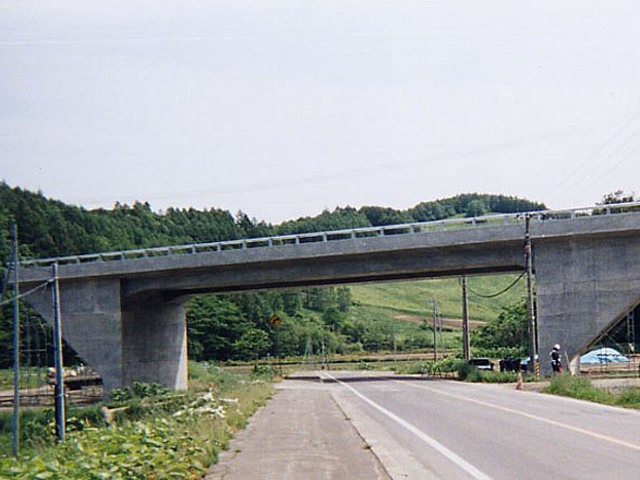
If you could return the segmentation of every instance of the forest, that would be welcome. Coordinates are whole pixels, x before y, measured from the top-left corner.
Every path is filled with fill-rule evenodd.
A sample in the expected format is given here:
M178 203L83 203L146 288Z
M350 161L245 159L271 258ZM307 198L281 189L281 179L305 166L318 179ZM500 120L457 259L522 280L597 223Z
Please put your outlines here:
M255 219L240 211L234 214L228 211L212 208L204 210L170 208L162 212L154 212L148 203L137 202L130 206L116 203L111 209L89 210L47 198L40 192L32 192L0 183L0 260L2 264L2 286L8 296L11 292L5 288L11 256L11 226L15 222L19 233L20 255L22 259L47 257L179 244L217 241L285 234L418 222L462 216L541 210L545 208L544 204L509 196L471 193L433 201L423 202L405 210L377 206L339 207L312 217L304 217L274 225ZM201 296L190 300L187 306L189 357L199 360L249 359L267 354L274 356L303 355L309 344L316 350L323 346L330 352L344 352L390 348L388 329L385 325L356 318L348 314L353 304L349 287L325 287L280 291L271 291ZM0 310L0 369L10 365L12 315L8 305ZM277 329L267 321L275 312L283 320ZM416 339L414 347L424 346L427 342Z

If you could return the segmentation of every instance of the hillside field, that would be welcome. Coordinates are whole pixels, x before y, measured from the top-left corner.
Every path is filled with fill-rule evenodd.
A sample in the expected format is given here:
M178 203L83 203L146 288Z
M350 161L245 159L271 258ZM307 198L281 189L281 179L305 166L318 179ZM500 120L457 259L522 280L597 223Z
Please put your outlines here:
M429 324L433 316L433 298L437 301L439 310L444 319L462 319L462 296L460 282L457 278L404 281L353 285L349 287L351 291L354 304L351 309L351 316L369 318L374 314L381 320L398 320L416 323L421 319L426 319ZM497 318L503 306L515 303L526 294L526 281L523 276L513 288L503 294L491 299L483 298L473 293L474 291L483 295L489 295L502 290L511 284L520 275L516 274L500 275L474 276L468 278L469 293L468 298L470 320L484 322Z

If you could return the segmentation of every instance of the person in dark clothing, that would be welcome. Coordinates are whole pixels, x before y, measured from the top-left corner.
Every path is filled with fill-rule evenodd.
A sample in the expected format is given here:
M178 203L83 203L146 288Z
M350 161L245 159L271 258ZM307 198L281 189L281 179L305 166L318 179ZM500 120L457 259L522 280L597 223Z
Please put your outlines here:
M552 369L554 373L561 373L562 369L560 353L560 345L556 343L550 353Z

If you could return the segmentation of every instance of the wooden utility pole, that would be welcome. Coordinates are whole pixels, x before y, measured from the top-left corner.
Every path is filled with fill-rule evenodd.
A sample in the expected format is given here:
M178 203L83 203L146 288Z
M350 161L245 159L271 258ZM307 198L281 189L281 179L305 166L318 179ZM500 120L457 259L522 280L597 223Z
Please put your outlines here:
M463 322L462 326L463 334L463 355L464 359L468 361L470 357L469 325L468 308L467 278L463 275L461 279L462 291L462 306Z
M532 242L531 244L530 226L531 214L525 214L525 243L524 247L527 282L527 301L529 325L529 361L528 368L529 372L539 378L539 366L537 356L537 332L534 308L533 287Z

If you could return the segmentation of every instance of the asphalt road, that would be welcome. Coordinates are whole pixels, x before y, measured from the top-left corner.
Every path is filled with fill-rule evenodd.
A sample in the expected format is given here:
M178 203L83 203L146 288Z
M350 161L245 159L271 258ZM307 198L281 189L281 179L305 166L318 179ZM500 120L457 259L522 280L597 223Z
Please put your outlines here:
M531 392L518 391L504 386L472 384L446 381L399 380L381 377L375 373L330 372L321 374L328 380L335 377L336 383L326 385L342 409L394 479L616 479L640 479L640 412L610 407Z

